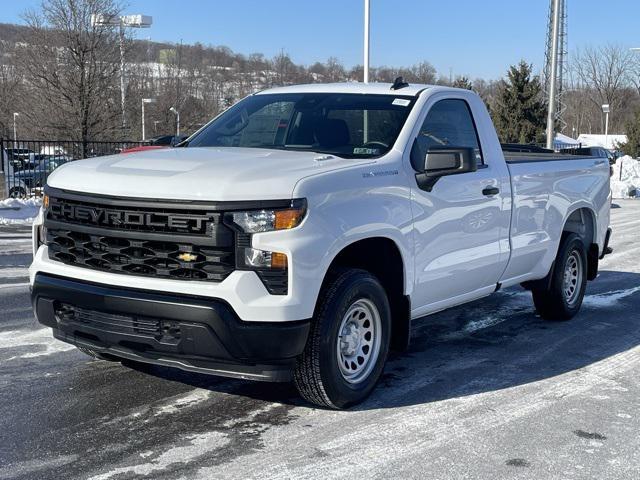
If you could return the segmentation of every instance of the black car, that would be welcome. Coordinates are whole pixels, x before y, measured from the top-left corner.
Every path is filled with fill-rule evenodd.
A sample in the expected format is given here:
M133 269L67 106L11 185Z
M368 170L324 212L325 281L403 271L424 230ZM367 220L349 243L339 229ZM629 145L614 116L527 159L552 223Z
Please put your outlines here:
M5 150L7 159L16 171L17 170L22 169L30 160L34 158L35 154L32 150L25 148L6 148Z
M610 165L615 164L616 157L614 153L603 147L580 147L578 148L565 148L560 150L561 153L583 156L590 156L602 158L608 158Z
M188 137L185 135L164 135L158 136L150 139L150 145L157 146L173 146L185 140Z
M67 161L66 157L55 157L51 158L46 158L42 159L30 168L26 168L15 172L14 177L16 181L21 182L28 188L40 187L44 186L49 175L53 170Z

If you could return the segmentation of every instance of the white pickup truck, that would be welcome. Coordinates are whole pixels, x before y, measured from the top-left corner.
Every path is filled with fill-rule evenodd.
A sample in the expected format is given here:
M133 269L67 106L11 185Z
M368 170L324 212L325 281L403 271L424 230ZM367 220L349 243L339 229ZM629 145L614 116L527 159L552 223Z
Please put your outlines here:
M394 84L317 84L270 89L247 97L217 117L176 148L70 162L55 170L48 180L41 214L34 226L34 260L30 270L33 305L39 322L53 329L53 335L100 359L146 362L211 374L267 381L294 381L301 395L311 403L342 409L365 399L380 378L389 350L408 346L412 320L520 284L531 291L536 310L547 320L571 319L580 309L587 281L596 278L599 259L608 251L610 196L608 159L526 151L503 151L483 102L474 92L437 86L409 85L398 79Z

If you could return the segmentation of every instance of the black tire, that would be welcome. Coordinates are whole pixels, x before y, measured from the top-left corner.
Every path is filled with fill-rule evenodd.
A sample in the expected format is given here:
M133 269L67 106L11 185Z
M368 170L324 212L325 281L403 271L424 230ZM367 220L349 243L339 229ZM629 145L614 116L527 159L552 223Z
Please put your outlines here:
M10 188L9 197L12 198L25 198L27 195L25 189L24 189L20 187L15 187L11 189Z
M550 278L547 284L548 288L533 287L532 292L534 304L539 315L546 320L569 320L577 314L582 304L586 288L587 276L587 259L585 246L580 236L574 233L569 233L562 238L559 249ZM571 261L577 263L580 275L570 282L565 281L565 274ZM573 294L569 295L569 291L564 288L570 284L574 286Z
M389 304L385 290L374 276L363 270L345 269L335 273L332 279L322 292L318 303L305 349L301 356L297 359L294 375L294 381L298 391L304 399L319 406L337 409L348 408L366 399L376 385L383 371L389 348L391 325L391 316ZM372 353L370 359L366 361L362 378L355 383L346 379L338 359L342 353L338 353L339 330L347 317L347 312L352 310L357 304L374 305L379 315L375 323L379 340L370 336L368 341L375 342L376 347L371 347L371 352L377 351L377 356ZM354 318L360 318L354 310ZM342 359L348 367L349 362ZM351 363L356 368L361 368Z
M119 362L120 360L116 357L106 354L101 353L91 349L85 347L77 346L77 349L89 356L94 358L94 359L107 361L114 362Z

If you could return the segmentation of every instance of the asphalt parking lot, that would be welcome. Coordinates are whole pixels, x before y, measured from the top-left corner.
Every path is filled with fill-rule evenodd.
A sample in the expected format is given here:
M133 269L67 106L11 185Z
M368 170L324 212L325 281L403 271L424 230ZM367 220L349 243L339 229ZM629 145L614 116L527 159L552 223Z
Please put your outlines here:
M491 297L420 320L416 325L411 351L392 357L380 386L369 400L353 410L340 412L312 408L298 399L291 385L251 383L181 372L174 369L93 361L70 346L55 340L33 320L28 293L27 267L31 259L28 228L0 226L0 479L259 478L385 478L476 479L528 478L547 479L640 479L640 201L615 201L612 216L614 253L601 262L601 276L589 285L582 312L571 322L549 324L536 316L528 293L514 287Z

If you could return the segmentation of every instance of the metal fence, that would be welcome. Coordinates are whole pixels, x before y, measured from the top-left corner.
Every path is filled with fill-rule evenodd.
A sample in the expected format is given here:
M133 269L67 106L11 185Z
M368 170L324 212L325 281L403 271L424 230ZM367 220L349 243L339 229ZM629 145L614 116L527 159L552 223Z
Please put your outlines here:
M555 141L554 144L554 148L559 151L560 150L577 150L585 147L586 146L580 143L565 143L557 141Z
M119 142L97 141L80 142L65 140L60 141L40 140L0 139L0 200L5 195L10 197L21 198L40 196L48 177L54 169L63 164L75 160L121 153L126 149L146 144L142 142L127 141Z

